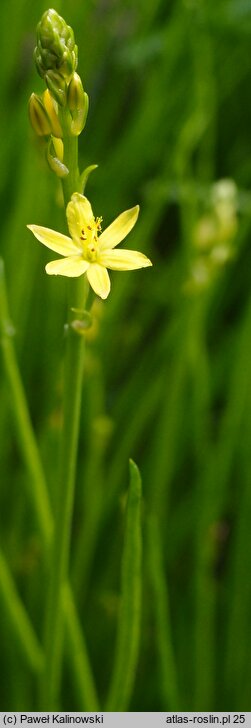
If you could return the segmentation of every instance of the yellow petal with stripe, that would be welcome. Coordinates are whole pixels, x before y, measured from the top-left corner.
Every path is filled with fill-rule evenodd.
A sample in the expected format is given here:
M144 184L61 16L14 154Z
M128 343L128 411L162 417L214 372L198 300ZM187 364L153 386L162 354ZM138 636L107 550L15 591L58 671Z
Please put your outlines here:
M71 238L48 228L35 225L27 225L28 229L30 229L36 238L44 245L48 248L61 255L66 256L79 253L79 250Z
M109 275L105 267L96 263L92 263L89 267L87 271L87 277L90 284L96 294L99 295L102 299L106 299L109 294L110 290L110 282Z
M99 244L101 250L105 250L113 248L119 244L129 233L135 224L137 220L139 212L139 207L138 205L122 213L104 230L99 237Z
M78 277L85 273L89 267L89 263L81 258L80 256L73 256L61 259L48 263L45 268L47 274L52 275L60 275L68 277Z
M139 252L130 250L120 249L122 250L112 250L102 251L100 255L100 262L106 267L113 270L118 270L123 271L128 270L132 270L150 266L152 265L151 261L143 254Z
M81 245L80 237L82 233L82 230L92 223L94 219L91 205L87 198L79 193L74 193L71 198L71 201L68 203L66 211L67 220L70 234L74 240L79 245Z

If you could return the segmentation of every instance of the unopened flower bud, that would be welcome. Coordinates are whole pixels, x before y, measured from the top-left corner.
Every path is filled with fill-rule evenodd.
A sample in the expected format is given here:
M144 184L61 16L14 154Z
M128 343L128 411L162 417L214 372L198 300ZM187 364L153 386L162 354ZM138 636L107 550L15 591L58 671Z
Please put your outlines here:
M65 106L67 97L67 85L65 79L59 74L51 70L49 70L44 77L46 84L52 96L55 100L60 106Z
M50 119L40 97L34 93L31 94L28 105L28 111L31 124L35 133L39 136L47 136L52 133L52 129Z
M51 123L51 128L53 136L59 138L63 138L63 132L59 120L57 111L58 107L56 101L52 97L48 89L47 88L43 95L43 103Z
M72 118L71 129L71 134L75 136L79 135L84 128L88 112L89 104L89 100L88 96L84 91L81 79L79 75L75 72L69 84L67 92L67 101L68 107L71 113Z
M81 78L75 71L68 86L67 93L67 103L70 111L75 111L75 110L83 108L85 104L85 96Z
M38 71L41 77L44 79L49 71L53 71L61 76L68 84L77 66L77 48L72 28L66 24L65 20L53 9L49 9L43 15L37 27L37 45L35 49L35 60Z
M63 162L64 154L64 147L62 139L52 137L52 141L56 156L61 162Z
M47 153L47 159L50 169L60 178L66 177L69 173L69 169L63 163L63 153L64 149L62 140L52 137L48 144Z

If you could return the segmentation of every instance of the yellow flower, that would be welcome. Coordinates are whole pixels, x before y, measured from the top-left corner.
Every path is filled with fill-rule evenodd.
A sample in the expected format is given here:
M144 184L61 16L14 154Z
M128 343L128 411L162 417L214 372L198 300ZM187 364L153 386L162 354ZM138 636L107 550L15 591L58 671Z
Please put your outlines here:
M139 210L139 206L130 209L119 215L107 229L101 232L101 224L102 218L94 218L91 205L87 198L78 193L74 193L67 207L66 214L71 238L47 228L31 224L27 226L39 241L52 250L65 258L50 262L46 266L46 272L50 274L61 275L69 277L78 277L85 273L91 286L96 294L105 300L110 292L110 280L107 268L120 271L137 269L153 265L151 261L142 253L132 250L115 250L116 246L127 236L137 221Z

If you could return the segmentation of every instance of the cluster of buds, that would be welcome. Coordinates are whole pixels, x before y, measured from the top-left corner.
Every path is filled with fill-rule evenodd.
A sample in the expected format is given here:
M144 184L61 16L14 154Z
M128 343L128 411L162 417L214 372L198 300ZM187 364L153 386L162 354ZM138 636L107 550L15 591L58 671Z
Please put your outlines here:
M73 30L55 10L49 9L43 15L37 27L37 44L34 52L36 65L40 76L44 79L47 88L41 97L33 92L29 101L29 118L34 131L39 136L46 137L47 147L47 160L52 170L61 178L69 172L63 162L64 151L63 142L64 133L74 136L78 136L84 128L87 116L89 103L88 96L84 90L80 76L76 73L78 51L74 36Z
M58 114L58 106L47 88L41 97L33 92L29 100L28 109L30 121L33 129L38 136L45 137L47 142L46 147L46 158L51 169L59 177L65 177L68 173L68 169L63 163L64 148L62 139L63 133Z
M37 27L37 45L34 52L35 61L39 75L45 80L47 86L55 99L60 105L65 106L67 98L67 87L77 67L78 57L78 50L75 41L73 30L55 10L49 8L43 15Z
M237 189L233 180L229 179L223 179L213 185L209 197L209 210L198 219L193 231L193 259L190 278L187 287L191 290L198 290L207 288L215 277L220 269L234 257L235 252L233 244L238 228L237 207Z

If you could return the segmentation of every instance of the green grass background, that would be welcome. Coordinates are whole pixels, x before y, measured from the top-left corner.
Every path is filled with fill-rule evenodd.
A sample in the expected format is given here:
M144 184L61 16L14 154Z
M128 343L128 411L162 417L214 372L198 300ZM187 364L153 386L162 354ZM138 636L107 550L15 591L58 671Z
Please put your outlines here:
M88 342L84 381L70 575L103 709L113 664L119 602L120 574L129 456L139 464L143 483L143 592L139 659L129 709L139 711L217 710L232 711L251 710L251 537L251 374L251 242L251 153L251 0L95 0L55 2L54 6L74 29L79 49L79 71L91 100L88 121L80 140L80 167L98 163L85 189L96 215L103 215L105 226L123 210L140 202L140 219L128 242L128 246L143 251L153 259L153 269L112 275L112 292L106 303L97 302L94 328ZM15 332L13 340L53 504L61 415L63 332L66 310L65 280L48 278L43 270L51 255L25 229L28 222L66 230L58 183L45 164L42 146L35 140L27 119L27 101L32 91L42 92L44 86L35 71L32 57L36 24L47 6L42 0L1 0L1 104L0 165L1 255L4 259L10 312ZM0 570L1 710L37 710L37 677L23 646L21 614L11 614L16 597L6 586L10 574L39 640L42 636L44 587L46 580L43 543L32 496L33 484L25 462L11 389L0 357L0 545L4 560ZM208 207L213 181L233 177L238 188L238 229L233 244L235 255L205 289L185 290L194 260L193 233L197 221ZM83 710L65 646L61 710Z

